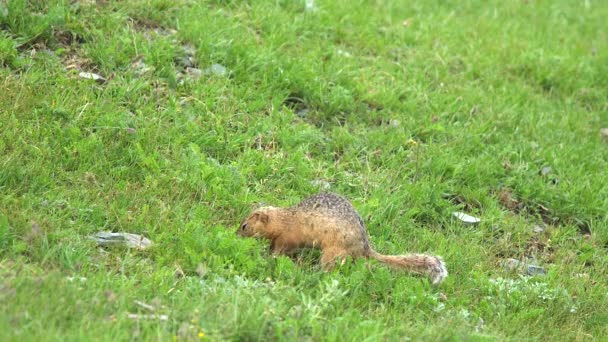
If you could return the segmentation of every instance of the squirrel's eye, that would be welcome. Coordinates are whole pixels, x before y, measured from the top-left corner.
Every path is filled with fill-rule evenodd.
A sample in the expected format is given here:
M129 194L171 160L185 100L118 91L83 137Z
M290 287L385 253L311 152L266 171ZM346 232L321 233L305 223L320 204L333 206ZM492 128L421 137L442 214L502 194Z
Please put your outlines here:
M243 223L240 228L242 229L240 230L245 230L245 229L247 225L246 223Z

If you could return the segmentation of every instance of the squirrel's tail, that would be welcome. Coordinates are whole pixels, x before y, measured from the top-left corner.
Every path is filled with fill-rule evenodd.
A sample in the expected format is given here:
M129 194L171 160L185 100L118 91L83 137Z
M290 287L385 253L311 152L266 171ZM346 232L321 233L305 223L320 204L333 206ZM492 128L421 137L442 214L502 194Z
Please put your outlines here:
M421 254L397 255L382 255L372 250L369 255L369 256L394 268L403 270L418 274L428 275L430 277L433 284L439 284L449 275L445 263L441 257Z

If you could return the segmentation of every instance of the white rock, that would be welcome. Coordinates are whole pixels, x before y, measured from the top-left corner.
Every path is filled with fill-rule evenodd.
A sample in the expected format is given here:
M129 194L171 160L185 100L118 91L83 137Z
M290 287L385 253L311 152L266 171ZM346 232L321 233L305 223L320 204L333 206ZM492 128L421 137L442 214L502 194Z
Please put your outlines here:
M608 140L608 128L604 128L600 129L600 134L607 142Z
M310 182L311 184L312 185L319 188L323 190L327 190L330 189L331 185L329 182L321 179L317 179L319 180L313 180Z
M480 222L481 221L480 219L469 215L464 213L458 212L454 212L453 215L455 217L461 221L466 224L476 224Z
M315 1L313 0L306 0L305 3L305 7L306 11L308 11L313 12L311 11L316 11Z
M100 84L103 84L106 80L105 78L97 74L88 72L80 72L79 75L81 78L90 79L95 81Z
M152 241L140 235L129 233L100 232L90 237L94 240L101 246L106 247L123 247L139 249L141 250L149 248L152 244Z
M170 318L166 315L146 314L142 314L128 313L127 317L131 319L138 320L155 320L166 321Z
M219 76L227 76L228 72L228 70L223 66L219 64L212 64L212 65L204 70L204 74L208 75Z
M541 275L545 275L546 273L545 268L525 262L520 261L516 259L511 258L503 261L502 266L510 270L518 270L523 273L530 276Z
M186 67L186 72L190 78L194 79L198 79L202 77L203 73L203 71L197 68Z
M539 225L535 225L533 228L533 232L538 234L544 232L545 229L541 226Z

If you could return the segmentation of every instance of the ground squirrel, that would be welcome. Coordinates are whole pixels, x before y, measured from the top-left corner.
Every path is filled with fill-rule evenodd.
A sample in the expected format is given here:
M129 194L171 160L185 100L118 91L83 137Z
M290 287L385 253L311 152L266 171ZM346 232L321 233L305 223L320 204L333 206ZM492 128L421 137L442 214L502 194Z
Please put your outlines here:
M421 254L397 255L382 255L372 249L364 223L355 209L347 199L332 193L321 193L311 197L290 208L262 207L252 212L241 224L238 234L247 237L258 237L267 239L271 241L271 249L274 254L291 254L299 248L307 247L320 248L322 252L321 263L324 269L328 270L334 267L336 259L343 260L348 256L355 258L360 257L373 258L396 268L419 274L429 275L433 284L438 284L449 274L441 257Z

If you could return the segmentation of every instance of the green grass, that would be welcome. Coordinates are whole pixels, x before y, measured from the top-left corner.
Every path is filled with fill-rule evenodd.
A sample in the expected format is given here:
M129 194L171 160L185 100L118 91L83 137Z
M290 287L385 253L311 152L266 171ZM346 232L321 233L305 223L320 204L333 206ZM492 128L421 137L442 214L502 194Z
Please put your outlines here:
M608 124L608 56L607 3L600 1L318 1L310 12L303 1L41 1L9 0L0 3L0 340L199 340L388 340L602 340L608 333L608 186L608 145L598 134ZM317 252L305 252L295 259L271 257L265 242L238 238L234 232L242 218L259 203L290 206L325 187L350 198L365 219L374 247L384 253L425 252L444 256L451 276L437 288L426 279L394 272L377 263L359 260L327 274L319 270ZM156 244L145 252L99 249L87 236L102 230L142 233ZM228 68L228 76L205 74L199 79L184 76L184 45L195 48L194 65L202 71L216 63ZM526 277L500 266L508 258L532 259L547 270L547 276ZM149 303L168 320L132 320L128 313L150 314L134 301ZM463 226L451 218L452 211L464 211L483 219L479 226ZM99 73L109 80L102 85L77 77L80 71ZM544 166L552 167L548 175L538 174ZM546 229L534 234L535 224Z

